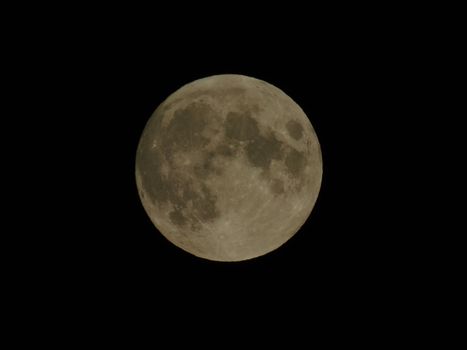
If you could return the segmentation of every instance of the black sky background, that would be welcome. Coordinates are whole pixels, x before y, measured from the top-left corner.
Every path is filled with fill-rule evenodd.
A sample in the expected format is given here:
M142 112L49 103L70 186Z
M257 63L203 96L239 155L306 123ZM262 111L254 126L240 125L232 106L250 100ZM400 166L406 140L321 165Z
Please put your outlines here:
M418 63L410 54L414 42L399 40L390 21L381 23L378 16L360 21L341 12L320 21L320 15L305 11L299 19L284 13L283 18L243 16L241 21L215 16L185 21L172 14L161 14L149 21L130 16L113 16L105 12L87 13L84 20L62 16L53 24L44 24L41 31L28 33L29 51L36 54L34 61L24 55L21 62L31 81L28 89L41 92L36 105L43 112L32 114L33 124L48 131L36 153L48 156L35 157L32 165L43 183L42 196L52 203L52 209L37 218L46 227L44 234L31 239L30 245L45 246L35 252L38 264L28 267L49 298L59 300L79 313L118 319L128 314L143 318L173 317L176 322L193 322L200 315L222 319L243 316L253 325L257 317L281 318L281 322L294 322L296 314L329 325L336 314L343 323L350 323L363 314L368 319L396 310L416 279L419 266L413 253L418 236L412 223L407 222L411 200L406 190L416 181L407 170L413 154L406 147L409 123L403 104L410 98L411 77L405 73ZM139 200L134 177L135 154L139 138L149 117L161 102L182 85L206 76L225 73L242 74L264 80L280 88L299 104L310 119L320 141L323 159L323 179L320 194L310 217L298 233L279 249L259 258L237 263L212 262L195 257L174 246L159 233L148 218ZM157 21L158 17L168 17L167 21Z

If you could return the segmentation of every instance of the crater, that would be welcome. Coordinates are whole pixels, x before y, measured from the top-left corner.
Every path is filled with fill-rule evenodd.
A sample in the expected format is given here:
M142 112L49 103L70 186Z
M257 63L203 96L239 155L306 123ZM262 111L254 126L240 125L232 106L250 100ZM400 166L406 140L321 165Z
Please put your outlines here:
M294 120L289 120L286 124L286 128L290 136L296 140L298 140L302 138L303 132L303 128L301 124Z

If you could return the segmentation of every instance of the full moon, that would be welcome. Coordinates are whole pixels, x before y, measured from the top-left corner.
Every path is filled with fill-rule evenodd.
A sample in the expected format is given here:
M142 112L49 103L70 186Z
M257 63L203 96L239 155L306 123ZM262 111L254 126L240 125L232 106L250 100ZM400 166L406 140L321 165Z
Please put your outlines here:
M147 123L140 139L136 156L136 182L142 204L153 224L172 243L195 256L216 261L241 261L261 256L278 248L293 236L307 220L317 199L322 180L322 159L319 141L309 120L301 108L281 90L264 81L241 75L226 74L212 76L194 81L180 88L159 105Z

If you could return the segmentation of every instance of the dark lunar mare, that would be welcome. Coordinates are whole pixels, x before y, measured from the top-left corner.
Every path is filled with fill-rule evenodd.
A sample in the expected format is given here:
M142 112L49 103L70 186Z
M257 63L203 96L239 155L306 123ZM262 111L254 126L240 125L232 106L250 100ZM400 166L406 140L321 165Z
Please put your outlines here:
M286 128L290 136L296 140L300 140L302 136L303 132L303 128L300 123L292 119L293 120L289 120L286 124Z

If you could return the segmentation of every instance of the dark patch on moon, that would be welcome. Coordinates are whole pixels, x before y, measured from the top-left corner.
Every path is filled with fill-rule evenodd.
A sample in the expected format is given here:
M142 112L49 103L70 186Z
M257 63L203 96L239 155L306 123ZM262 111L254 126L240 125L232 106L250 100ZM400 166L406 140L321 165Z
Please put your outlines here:
M186 208L186 203L183 198L183 194L187 188L189 188L190 184L179 176L174 174L172 177L172 183L166 182L168 196L168 200L172 203L175 208L178 209Z
M195 191L193 187L186 181L181 184L181 191L171 191L169 201L173 205L174 209L169 215L170 220L174 225L183 226L191 223L192 229L201 229L197 222L209 222L219 217L220 213L217 207L217 198L205 184L201 182L201 190ZM191 213L189 212L184 214L187 210L189 202L191 205ZM181 192L182 195L178 194Z
M220 212L216 206L217 198L209 189L204 183L201 186L202 195L197 197L193 199L193 209L194 213L197 217L203 221L210 221L215 219L220 216Z
M186 184L183 189L183 192L182 197L185 203L186 202L193 200L199 195L192 189L192 185L187 183Z
M169 216L170 220L174 225L181 226L186 224L187 220L179 210L175 210L171 212L170 212Z
M163 176L160 171L161 164L164 160L162 155L159 150L146 146L146 148L142 148L138 158L139 158L139 164L144 164L144 170L140 171L143 185L143 188L147 191L150 198L159 202L163 203L168 200L169 187L166 181L164 181Z
M293 176L298 177L301 173L305 167L306 163L306 159L302 152L300 152L292 148L288 153L285 159L285 164L288 170Z
M217 198L205 184L201 183L201 190L194 190L188 181L184 181L179 184L180 190L173 191L173 189L168 182L167 185L171 188L169 202L173 205L174 209L170 214L170 219L173 224L180 226L188 224L189 222L193 225L199 220L203 222L209 222L219 217L220 213L216 205L217 203ZM186 211L188 207L188 203L191 203L192 210L192 214L182 214L182 210Z
M246 151L247 157L251 164L254 166L262 168L266 171L268 169L272 160L275 159L280 160L283 156L281 149L282 142L277 139L272 133L266 137L259 135L249 143L246 147Z
M289 120L286 124L286 128L290 136L296 140L297 140L301 139L303 132L303 128L301 124L294 120Z
M202 180L206 179L209 175L213 174L220 175L222 174L222 169L219 168L214 165L214 160L216 156L217 155L213 152L204 152L202 155L202 159L200 163L195 165L194 165L193 169L195 174L198 178Z
M279 195L283 193L284 193L284 185L282 180L278 179L273 179L271 185L271 191L275 194Z
M201 188L196 191L190 182L179 177L176 182L172 177L173 183L166 180L163 184L166 190L165 197L153 197L154 201L160 204L170 203L174 209L169 213L169 219L174 225L183 226L190 223L195 227L197 221L208 222L220 217L220 213L217 207L217 198L205 184L201 182ZM192 214L186 213L189 204L191 202Z
M251 117L249 112L241 113L234 112L230 112L227 116L225 124L225 133L227 137L240 141L245 141L253 139L258 135L259 135L259 131L257 123L255 119Z
M201 135L201 133L208 123L209 117L213 114L213 110L207 104L195 102L182 109L176 110L172 119L167 127L166 133L164 136L164 144L168 150L178 149L183 151L200 148L209 143L209 140Z
M209 168L209 163L203 163L194 166L194 173L198 178L203 179L207 178L211 172Z
M233 144L224 143L219 145L216 148L216 153L228 158L233 157L236 153L235 148Z
M281 151L282 143L271 133L265 136L261 135L259 129L257 120L251 116L250 112L239 113L237 112L230 112L227 116L225 124L225 134L227 138L236 141L243 141L248 142L245 147L247 158L252 165L266 170L269 168L270 164L273 159L282 159L283 155ZM224 146L223 151L230 155Z
M190 221L190 225L191 231L198 232L201 230L202 226L200 222L193 214L189 214L188 217Z

